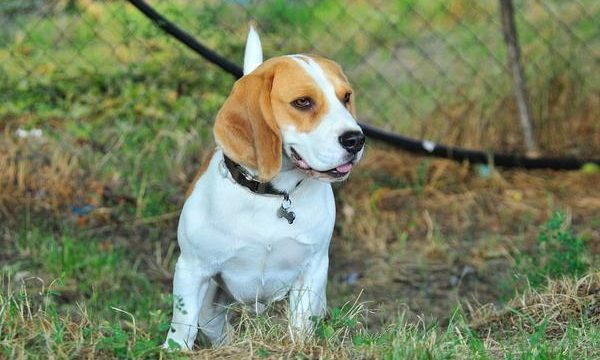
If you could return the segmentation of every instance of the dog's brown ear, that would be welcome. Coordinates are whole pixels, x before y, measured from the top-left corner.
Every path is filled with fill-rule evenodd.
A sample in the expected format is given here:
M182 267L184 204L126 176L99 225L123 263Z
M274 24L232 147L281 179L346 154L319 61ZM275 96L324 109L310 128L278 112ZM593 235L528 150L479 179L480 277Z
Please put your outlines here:
M213 131L216 141L223 149L224 153L237 163L256 169L261 181L270 181L280 171L282 159L282 142L280 132L273 115L270 96L273 79L273 70L268 71L254 72L237 81L231 93L218 113Z

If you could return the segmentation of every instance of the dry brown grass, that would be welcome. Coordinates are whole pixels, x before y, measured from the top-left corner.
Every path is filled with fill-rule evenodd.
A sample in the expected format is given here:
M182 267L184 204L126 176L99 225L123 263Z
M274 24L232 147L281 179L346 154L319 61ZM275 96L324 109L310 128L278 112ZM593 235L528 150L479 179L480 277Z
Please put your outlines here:
M534 134L540 145L541 155L560 157L571 156L585 158L596 158L600 150L600 117L597 112L600 107L600 92L591 92L586 96L581 96L580 80L566 73L551 79L548 83L530 85L534 124ZM426 117L415 123L412 135L431 139L446 144L475 149L481 149L504 153L525 153L524 140L518 121L518 110L514 98L510 93L503 98L486 99L487 103L462 101L445 104Z
M512 300L501 309L497 309L491 304L475 310L472 316L471 327L480 337L499 337L524 332L533 333L541 328L546 336L552 338L561 338L573 324L579 324L587 323L600 325L600 272L583 277L575 281L571 279L552 281L542 290L531 289L520 296Z
M75 199L84 197L88 188L90 174L86 174L82 169L81 150L71 144L61 142L45 135L40 138L18 138L15 134L20 121L16 120L5 123L0 130L3 134L0 138L0 203L0 214L4 219L13 220L22 215L21 211L27 208L37 213L48 213L63 212L73 203Z

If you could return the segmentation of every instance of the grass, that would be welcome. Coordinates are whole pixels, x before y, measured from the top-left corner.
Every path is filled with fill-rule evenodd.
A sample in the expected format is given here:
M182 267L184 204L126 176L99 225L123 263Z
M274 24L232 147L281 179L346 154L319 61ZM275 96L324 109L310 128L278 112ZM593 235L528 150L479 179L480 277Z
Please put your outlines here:
M511 358L594 358L600 355L595 345L600 339L600 314L597 307L597 298L600 287L600 274L591 274L577 281L568 279L550 283L541 290L530 290L502 310L481 309L469 324L457 311L447 327L408 322L402 316L376 331L367 329L365 304L355 301L331 310L328 318L316 323L316 336L302 344L290 337L287 326L281 319L285 310L274 308L256 318L243 309L237 309L239 317L235 327L235 341L228 346L214 349L207 348L194 352L194 358L238 358L245 357L268 358L376 358L393 359L494 358L501 355ZM16 282L4 274L2 281L3 292L0 296L0 344L3 355L8 358L51 357L136 358L180 358L182 354L161 352L162 335L168 328L167 320L162 312L133 313L114 306L103 309L91 303L81 303L67 313L59 307L64 284L58 281L46 285L38 279L24 278ZM107 312L112 313L113 320L109 321L105 318Z
M237 323L235 343L222 349L199 348L193 355L200 358L228 357L445 358L547 357L594 358L598 333L596 300L598 296L597 253L597 192L590 192L598 174L537 172L530 174L494 171L484 179L475 170L437 160L424 161L371 146L367 157L350 183L336 189L340 212L333 244L329 296L330 316L318 325L317 336L306 344L294 343L288 334L283 310L276 308L257 320L243 313ZM175 248L176 213L164 212L177 207L181 198L169 198L157 217L137 208L153 201L134 194L109 177L105 184L94 178L104 159L117 158L123 149L116 146L104 153L70 136L47 134L41 139L16 140L12 134L18 119L7 122L0 158L5 165L0 182L7 189L2 198L2 286L0 306L0 345L6 358L66 357L127 358L178 357L159 350L168 326L171 300L169 295ZM185 174L180 181L159 177L148 183L158 188L172 180L178 194L185 192L186 176L193 176L194 155L183 155L183 163L174 167ZM158 149L146 153L151 162L169 161ZM349 284L339 278L355 271L360 279ZM510 300L493 308L478 305L504 298ZM559 267L545 268L569 253L571 261L558 261ZM503 273L505 293L495 292ZM535 279L537 288L529 288L521 279ZM548 273L560 279L544 286ZM571 209L569 213L552 211L562 206ZM360 288L365 288L363 296L355 301ZM125 170L118 167L110 175ZM561 281L563 273L572 277Z
M170 354L160 351L169 322L171 277L177 252L175 228L184 193L200 162L213 145L211 127L213 116L224 100L234 80L167 39L134 10L118 2L58 1L44 11L52 16L0 6L1 45L0 54L0 358L213 358L217 357L294 358L592 358L599 357L598 256L600 252L598 170L575 172L479 170L468 165L412 157L377 144L368 144L367 155L348 183L335 187L338 215L331 253L328 318L318 320L316 336L301 344L288 335L284 308L276 306L257 318L236 307L235 341L228 347L212 349L202 342L192 355ZM319 2L309 8L283 1L258 2L247 9L258 19L266 48L281 53L312 49L341 61L358 87L359 111L366 119L411 134L463 145L507 151L519 148L514 122L496 120L514 117L506 75L489 56L504 57L495 20L476 14L493 13L494 2L479 2L481 13L465 2L406 1L382 4ZM598 99L594 63L577 55L577 42L561 47L570 38L548 11L559 11L577 37L592 38L596 24L572 3L556 2L526 6L518 19L525 56L536 61L527 65L540 141L548 154L596 154L598 149ZM239 5L220 2L173 2L157 2L160 10L225 54L241 57L247 15ZM438 76L417 45L445 68L446 76ZM17 129L42 129L41 137L19 138ZM558 56L536 35L539 31L559 49ZM599 12L596 3L583 1L587 14ZM333 34L351 19L355 28ZM486 81L499 85L493 93L486 93ZM407 61L414 78L397 62ZM467 86L467 101L456 91ZM572 58L572 67L565 67L563 58ZM388 77L392 87L381 86ZM598 49L593 39L586 46Z

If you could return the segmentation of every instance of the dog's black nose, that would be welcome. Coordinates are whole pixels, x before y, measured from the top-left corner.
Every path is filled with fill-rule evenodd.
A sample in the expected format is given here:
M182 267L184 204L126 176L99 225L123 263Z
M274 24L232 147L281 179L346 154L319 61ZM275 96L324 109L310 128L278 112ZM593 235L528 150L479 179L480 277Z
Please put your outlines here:
M349 131L342 134L338 139L339 143L341 144L344 149L353 154L357 153L361 150L363 146L365 141L365 137L363 133L359 131Z

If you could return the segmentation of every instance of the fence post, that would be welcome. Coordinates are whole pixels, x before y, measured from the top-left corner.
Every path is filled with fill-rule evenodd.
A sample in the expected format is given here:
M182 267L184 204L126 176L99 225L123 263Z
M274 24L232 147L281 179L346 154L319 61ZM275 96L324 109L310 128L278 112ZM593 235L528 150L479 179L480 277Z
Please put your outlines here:
M538 147L533 132L531 121L531 114L527 98L526 83L525 77L520 60L520 51L518 43L517 32L514 17L514 9L512 0L499 0L501 9L502 29L507 49L509 65L512 73L513 87L514 94L517 102L519 113L519 117L528 154L533 155L538 155Z

